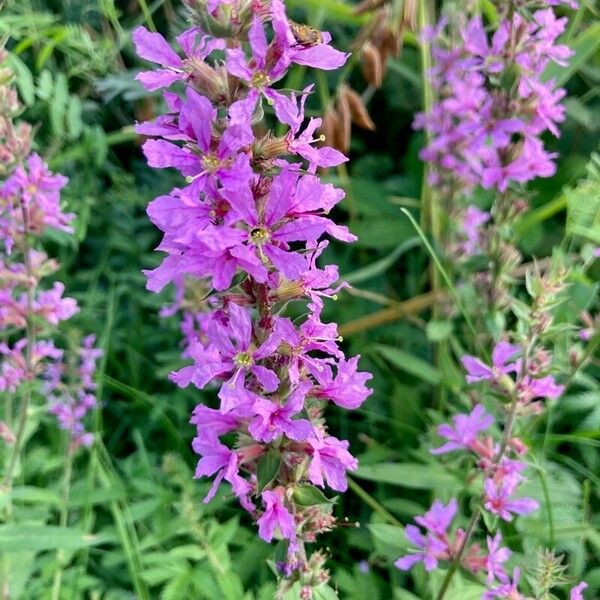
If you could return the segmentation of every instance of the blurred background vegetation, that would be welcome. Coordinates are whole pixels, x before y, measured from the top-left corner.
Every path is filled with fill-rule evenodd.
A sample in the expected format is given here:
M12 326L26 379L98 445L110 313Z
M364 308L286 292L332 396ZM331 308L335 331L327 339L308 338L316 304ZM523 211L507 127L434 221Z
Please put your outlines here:
M214 402L211 392L178 389L167 380L168 372L181 365L179 320L159 318L159 309L169 301L169 291L157 296L146 291L142 269L156 265L159 236L145 215L146 203L178 182L175 174L146 167L131 124L159 114L161 99L144 91L133 79L142 66L134 55L130 33L140 23L171 38L187 26L180 0L7 0L0 14L0 34L7 37L27 120L35 124L37 148L55 170L70 176L64 195L69 210L77 213L76 238L53 234L46 244L63 266L58 276L83 309L73 322L82 333L96 333L105 352L99 375L101 410L94 415L97 444L78 455L69 503L70 527L61 531L55 526L61 505L64 441L40 406L34 414L22 473L28 484L16 487L12 498L18 527L0 530L0 553L14 553L12 573L14 598L48 598L60 549L64 598L256 600L273 598L273 575L267 562L272 553L224 490L207 506L201 502L209 484L192 480L195 461L190 445L194 430L187 420L198 401ZM431 319L427 254L401 207L419 215L423 168L418 158L423 136L410 130L414 114L423 108L423 74L419 49L409 23L401 33L403 49L389 60L381 89L369 85L357 65L319 79L309 112L321 114L342 80L363 95L376 130L352 129L349 169L327 174L348 192L337 219L348 224L360 239L353 247L331 245L328 258L354 287L329 304L324 319L340 322L348 350L363 355L362 370L372 370L374 394L364 406L350 415L331 409L332 433L349 439L361 465L337 508L342 526L322 539L331 550L332 581L343 599L425 599L440 581L421 573L414 584L391 564L406 547L401 525L426 509L434 496L445 499L463 489L461 464L445 469L427 453L432 427L448 414L444 402L457 403L462 377L454 359L462 347L450 320ZM588 375L552 410L552 424L532 428L528 440L540 465L528 491L544 505L535 518L522 519L514 529L512 543L522 543L516 562L534 561L527 551L539 544L568 552L574 574L589 581L592 599L600 594L600 457L600 385ZM519 226L521 249L529 256L547 256L562 238L569 195L583 194L583 202L600 207L600 179L585 172L600 129L600 25L595 0L582 3L567 36L578 52L570 67L558 75L570 92L562 138L548 142L561 155L557 175L536 185L532 210ZM339 0L290 0L286 3L294 20L331 31L337 48L349 49L371 15L354 15L352 2ZM479 584L457 576L448 600L467 600L481 597ZM579 311L593 304L597 288L592 280L581 280L573 297ZM296 66L283 87L302 88L313 76ZM449 342L448 360L434 361L433 346L442 339ZM69 326L61 330L66 344L70 338Z

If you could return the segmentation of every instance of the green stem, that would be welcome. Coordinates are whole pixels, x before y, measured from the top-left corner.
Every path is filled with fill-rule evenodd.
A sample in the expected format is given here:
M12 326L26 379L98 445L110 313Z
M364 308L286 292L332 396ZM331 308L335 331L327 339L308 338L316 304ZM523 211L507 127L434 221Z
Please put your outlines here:
M32 355L32 349L35 343L35 331L33 321L33 306L35 295L36 281L33 275L29 239L29 222L27 210L22 198L21 201L21 209L24 229L23 240L23 251L27 282L26 303L26 335L27 343L25 355L25 382L15 442L13 446L7 470L4 476L4 488L8 495L8 502L6 508L7 518L12 516L12 505L11 494L14 476L14 472L24 444L24 440L32 391L32 381L34 374ZM8 555L4 555L2 567L2 582L1 586L3 598L10 598L10 574L11 570Z
M421 223L423 229L430 232L435 243L439 242L441 231L439 209L432 189L428 182L428 167L425 163L421 195L422 210ZM434 98L434 93L429 73L432 65L431 50L428 40L422 38L419 45L423 86L422 90L423 96L423 110L426 114L430 114L433 106ZM428 0L419 0L418 20L420 33L424 31L430 24ZM439 276L434 267L431 272L432 286L435 292L439 283ZM426 133L427 143L431 134Z
M36 282L33 273L29 240L29 221L26 206L21 198L21 209L24 227L23 244L23 251L27 282L26 303L26 333L27 343L25 355L25 370L26 378L22 403L20 409L19 421L15 441L7 470L4 477L4 486L10 492L13 482L15 468L24 443L24 438L32 392L32 382L34 375L34 371L32 359L32 350L36 340L33 318L33 306L35 294ZM9 515L11 511L10 500L7 509Z
M66 528L68 524L70 491L74 454L74 449L73 444L69 441L66 459L63 474L63 492L59 523L60 527ZM59 600L63 571L63 563L65 559L65 554L63 549L59 549L56 554L58 567L54 577L51 600Z
M348 484L349 488L377 513L385 520L391 524L399 527L403 527L402 523L398 520L374 498L353 480L348 476Z

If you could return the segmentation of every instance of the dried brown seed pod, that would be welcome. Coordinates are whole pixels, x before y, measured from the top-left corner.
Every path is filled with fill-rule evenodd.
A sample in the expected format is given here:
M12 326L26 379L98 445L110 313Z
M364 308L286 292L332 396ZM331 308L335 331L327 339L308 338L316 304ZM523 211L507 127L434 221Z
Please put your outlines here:
M361 96L353 89L346 85L342 85L339 90L338 94L345 97L350 110L352 121L361 128L373 131L375 129L375 125L371 118L363 101Z
M325 138L324 142L326 145L335 147L339 149L337 142L338 134L337 132L339 127L339 116L335 108L331 102L327 107L325 111L320 129L320 131Z
M371 42L368 41L364 44L361 56L361 69L366 81L371 85L377 89L381 87L383 79L383 65L381 55L379 51Z
M403 29L407 28L408 30L413 32L417 31L418 0L404 0L402 24L401 28Z
M345 95L338 94L336 102L336 106L339 119L339 123L336 132L336 146L345 154L349 152L351 137L351 129L352 115L348 99Z
M353 14L358 15L373 11L379 8L385 4L387 0L362 0L353 10Z

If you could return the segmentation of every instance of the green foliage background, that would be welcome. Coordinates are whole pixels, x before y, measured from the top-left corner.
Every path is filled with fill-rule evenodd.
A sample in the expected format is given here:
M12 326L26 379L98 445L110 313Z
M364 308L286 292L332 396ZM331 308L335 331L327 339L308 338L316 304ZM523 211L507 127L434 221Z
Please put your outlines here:
M187 421L194 405L213 396L195 389L179 390L166 379L169 372L180 365L178 319L160 319L157 312L169 301L169 294L148 294L141 269L158 264L153 249L160 239L144 213L148 201L178 183L175 174L147 169L131 124L160 112L160 97L145 93L132 78L142 66L134 55L129 33L141 23L172 37L186 25L178 0L8 0L0 14L0 34L6 35L27 119L37 126L36 144L53 168L71 177L64 196L68 209L78 214L76 237L49 235L47 246L63 263L59 277L83 310L61 333L65 345L77 332L97 334L104 352L99 378L102 409L95 416L96 445L76 458L68 529L57 529L65 443L40 404L35 408L19 482L12 495L16 524L0 526L0 553L9 558L14 598L46 599L59 563L64 565L62 598L255 600L273 598L274 580L267 561L273 553L223 490L209 506L201 503L209 484L192 479L195 460L190 445L194 431ZM332 246L328 257L355 288L327 307L326 319L348 324L387 307L400 307L398 318L345 335L348 351L363 354L362 370L372 370L374 394L364 406L350 415L331 409L332 432L349 439L362 465L336 508L350 522L322 539L331 550L332 584L344 599L428 599L442 575L417 572L414 582L391 565L406 547L402 525L427 508L434 497L445 499L463 490L464 464L444 466L428 454L433 427L463 403L462 376L455 359L461 352L461 339L449 321L432 320L427 310L401 317L403 302L427 292L429 255L401 208L406 206L418 219L423 169L417 154L424 140L410 128L414 113L422 108L423 75L414 36L407 34L401 57L391 60L383 88L374 94L368 108L378 127L374 133L354 132L349 171L329 174L349 194L336 218L348 224L361 240L352 247ZM542 510L513 527L511 541L520 551L513 563L533 564L532 547L555 546L568 554L572 575L590 582L590 599L600 595L600 455L600 385L588 374L528 433L537 469L528 491L542 502ZM547 256L562 239L569 205L570 225L599 246L600 177L597 169L585 170L597 145L600 126L600 31L595 0L581 8L567 36L578 52L570 67L556 74L570 92L562 138L549 142L561 155L557 175L536 185L532 211L519 225L520 247L529 256ZM352 3L339 0L287 1L294 18L331 31L338 48L348 48L364 18L352 16ZM572 311L594 306L598 266L573 286ZM321 78L309 109L317 113L339 82L337 73ZM480 598L481 586L465 577L456 578L448 600ZM296 67L283 87L301 87L313 76ZM366 85L357 69L344 73L358 90ZM435 365L433 348L442 340L449 349Z

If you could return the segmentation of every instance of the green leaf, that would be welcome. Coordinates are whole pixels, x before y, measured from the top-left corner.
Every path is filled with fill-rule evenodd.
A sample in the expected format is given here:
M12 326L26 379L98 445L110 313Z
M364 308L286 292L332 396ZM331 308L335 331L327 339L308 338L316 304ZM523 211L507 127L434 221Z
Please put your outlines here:
M339 597L336 591L328 585L325 584L318 587L313 590L313 598L316 600L339 600Z
M15 73L17 86L21 97L24 103L28 106L34 105L35 97L35 90L33 78L31 72L27 66L19 57L14 54L9 54L9 63Z
M243 595L243 586L237 574L231 571L226 573L219 573L217 576L217 580L225 600L239 600Z
M5 492L0 493L0 506L3 506L10 496L13 502L23 502L58 505L61 501L60 495L51 490L39 488L31 486L20 486L14 488L11 493Z
M59 73L56 78L50 109L50 120L53 133L56 137L60 137L64 134L65 118L65 113L68 100L68 84L66 76L62 73Z
M281 466L281 455L277 450L271 449L258 461L257 472L257 493L260 494L265 488L271 484L278 474Z
M356 246L380 249L397 246L399 241L408 241L412 233L411 227L404 221L397 218L383 217L377 217L373 218L366 218L357 223L352 225L352 231L358 238Z
M567 233L571 235L577 235L591 240L600 245L600 176L594 171L600 163L600 156L593 155L588 169L590 173L590 178L580 183L574 188L565 188L564 193L566 197L568 213L567 222Z
M394 347L380 344L376 344L372 347L380 354L396 367L407 373L433 385L439 384L441 380L441 375L437 369L427 362L409 353Z
M442 489L451 490L461 489L464 485L455 477L443 469L442 465L432 464L410 463L379 463L379 464L359 466L358 470L354 472L355 477L413 489Z
M330 504L337 502L337 498L336 497L329 499L321 490L314 486L307 484L303 484L294 488L293 495L295 502L301 506L307 507L315 505Z
M60 549L65 549L73 550L100 543L98 536L86 534L74 528L64 528L56 526L42 525L0 525L0 551L6 552L37 551Z
M37 94L40 99L45 100L49 100L51 97L53 86L53 80L52 75L50 71L45 68L41 73L38 78L37 87Z
M79 138L83 130L82 111L82 104L80 98L77 96L70 96L69 99L66 116L66 120L67 132L69 139L75 139Z
M404 532L404 528L389 524L379 523L370 523L368 527L374 539L377 549L390 557L394 556L397 558L400 554L408 549L408 544Z

